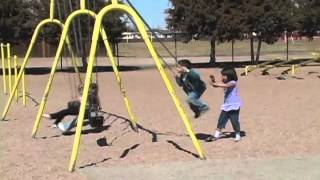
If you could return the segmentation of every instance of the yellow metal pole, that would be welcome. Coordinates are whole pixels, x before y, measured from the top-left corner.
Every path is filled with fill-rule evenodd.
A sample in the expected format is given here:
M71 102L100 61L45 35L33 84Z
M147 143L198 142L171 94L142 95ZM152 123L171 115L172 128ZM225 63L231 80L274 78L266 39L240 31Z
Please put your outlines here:
M17 72L18 74L17 69L17 56L16 55L13 57L14 61L14 82L17 81ZM17 88L14 93L15 93L16 99L17 103L19 98L19 94L18 91L19 93L19 88Z
M11 95L12 93L12 80L11 65L11 56L10 49L10 45L8 42L6 46L7 48L7 58L8 70L9 86L9 91Z
M17 89L18 85L19 84L22 77L22 75L25 69L27 64L28 64L29 58L33 49L34 45L42 27L47 24L55 24L63 28L63 24L58 20L54 19L45 19L38 24L33 34L32 38L25 56L20 70L18 74L17 80L14 84L13 89L14 92ZM4 120L8 112L13 99L13 94L10 94L9 98L7 102L3 111L1 119Z
M26 83L25 76L25 72L23 69L22 76L22 92L23 104L25 108L26 106Z
M118 0L112 0L112 4L118 4Z
M55 2L56 1L52 0L50 2L50 18L49 16L50 20L52 20L54 19L55 6Z
M3 86L4 94L8 93L7 92L7 90L6 83L7 85L6 80L6 71L5 58L4 45L5 44L1 43L1 52L2 68L2 72L3 78L2 76L3 80Z
M291 75L294 76L295 74L295 65L292 65Z
M47 83L45 91L41 102L35 122L32 132L32 137L35 137L41 122L41 118L45 108L52 84L53 78L54 80L54 75L56 68L57 64L56 63L60 58L64 44L65 40L67 43L67 34L69 29L72 22L77 16L84 15L89 15L95 18L96 14L93 12L89 10L83 9L75 11L74 12L70 14L65 23L65 28L64 28L61 36L60 39L57 51L55 57L54 63L52 67L50 77ZM133 126L136 127L136 120L132 110L131 109L130 103L128 97L124 95L124 99L127 106L128 112L130 116L133 123ZM115 60L112 64L115 71L116 76L121 80L119 73L117 74L118 71L115 64L114 65ZM101 31L103 38L107 38L104 30ZM109 44L105 44L106 46L107 51L111 50ZM125 92L124 88L121 89ZM112 54L111 55L113 58Z
M86 9L86 0L80 0L80 9L82 10Z
M248 76L248 72L249 66L246 66L245 69L245 76Z
M39 108L34 125L32 132L32 137L36 137L35 136L40 124L42 115L44 111L46 103L47 103L47 98L48 98L51 87L53 81L57 66L60 60L60 56L61 56L64 44L64 42L68 39L67 36L71 21L74 17L81 14L82 13L79 13L73 12L67 19L65 23L64 27L61 34L59 43L54 60L53 64L51 68L50 76L46 85L44 94L41 101Z
M127 12L129 15L133 16L139 30L142 35L145 42L150 52L156 63L158 69L176 106L182 118L188 132L199 155L201 159L205 159L205 157L200 143L197 139L195 135L190 121L178 97L175 92L174 88L170 79L165 69L161 60L158 56L149 38L143 23L142 21L132 8L128 7L128 6L115 3L114 4L114 0L112 4L105 7L100 11L98 15L95 23L92 37L92 41L89 58L88 67L86 75L82 101L81 103L80 110L73 147L73 148L69 165L69 171L74 171L75 165L77 159L79 147L80 146L81 134L85 109L88 93L89 88L90 80L92 76L92 69L96 53L97 45L99 38L99 32L101 28L102 20L105 14L112 10L119 10Z
M27 85L26 87L25 71L23 69L21 81L22 97L22 103L25 108L27 106L27 102L26 89ZM21 66L19 66L20 70L19 71L21 70Z

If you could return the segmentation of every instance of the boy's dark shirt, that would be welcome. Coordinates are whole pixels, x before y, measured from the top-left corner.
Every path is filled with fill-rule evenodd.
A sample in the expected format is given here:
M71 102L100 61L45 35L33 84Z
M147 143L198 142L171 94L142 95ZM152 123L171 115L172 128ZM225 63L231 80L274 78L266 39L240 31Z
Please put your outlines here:
M200 76L195 70L191 69L189 69L191 70L187 73L181 75L177 77L176 76L176 81L180 87L181 86L182 86L184 91L188 94L191 92L195 92L199 94L200 95L206 90L206 86L205 83L201 80Z

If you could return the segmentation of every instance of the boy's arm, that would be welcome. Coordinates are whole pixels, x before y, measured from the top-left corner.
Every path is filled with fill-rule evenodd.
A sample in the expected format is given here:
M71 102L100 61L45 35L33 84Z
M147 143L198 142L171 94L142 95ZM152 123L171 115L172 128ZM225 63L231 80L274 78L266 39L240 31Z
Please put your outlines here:
M192 70L191 72L190 70L188 75L193 82L195 82L199 80L201 80L199 73L195 72L197 71Z
M180 86L184 85L183 84L181 77L182 76L176 75L175 74L175 79L178 85Z

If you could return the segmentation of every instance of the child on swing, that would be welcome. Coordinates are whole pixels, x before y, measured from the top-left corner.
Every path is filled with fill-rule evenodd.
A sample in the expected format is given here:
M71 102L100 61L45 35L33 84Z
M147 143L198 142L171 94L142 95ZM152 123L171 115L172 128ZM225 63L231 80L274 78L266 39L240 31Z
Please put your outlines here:
M191 63L188 59L178 60L177 72L179 73L174 76L178 85L182 87L188 97L187 100L188 105L189 104L190 108L194 113L194 118L197 118L209 110L209 106L200 100L201 95L205 92L206 88L206 84L202 81L200 76L198 72L191 68Z
M210 141L219 139L221 134L221 130L224 129L229 119L230 119L232 125L235 132L235 140L236 142L241 140L240 129L239 117L240 109L242 105L242 101L239 94L238 85L238 78L236 72L234 68L224 68L221 72L221 83L216 83L214 75L210 75L210 83L213 87L218 88L223 88L224 90L224 103L221 107L221 111L219 119L218 118L217 128L213 137L209 137L206 141Z
M54 113L48 114L43 114L43 118L44 117L48 119L55 120L52 126L52 127L56 128L59 122L61 122L65 116L72 115L78 116L79 112L81 103L83 87L84 86L80 85L78 87L78 91L79 95L78 99L73 101L68 102L67 108ZM100 103L98 93L98 85L95 83L90 83L88 98L86 106L85 117L83 118L88 119L89 117L89 112L97 111L100 110Z

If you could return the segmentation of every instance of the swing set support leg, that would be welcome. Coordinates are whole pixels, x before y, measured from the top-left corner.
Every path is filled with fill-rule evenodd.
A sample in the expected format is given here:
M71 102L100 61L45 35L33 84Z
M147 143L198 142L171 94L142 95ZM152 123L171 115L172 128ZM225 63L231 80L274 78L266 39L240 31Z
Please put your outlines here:
M63 29L62 28L62 33L60 39L57 51L56 52L55 58L51 69L50 76L46 85L46 87L39 108L36 118L33 128L32 132L32 136L34 139L40 125L41 119L42 116L47 102L47 99L49 95L54 78L57 67L60 61L60 57L65 43L65 41L67 45L73 58L71 59L74 59L74 54L72 50L68 34L68 31L70 27L72 20L77 16L81 14L82 13L77 12L73 12L67 19ZM77 71L80 78L80 74L77 67L75 60L73 60L73 63L76 73Z
M78 154L81 138L81 133L82 129L86 103L88 96L89 87L92 76L93 66L96 54L96 51L99 38L99 33L101 29L102 22L104 15L113 10L118 10L123 11L127 13L133 17L142 36L153 58L171 96L175 104L188 132L197 151L201 159L205 159L201 144L197 139L195 135L193 130L192 125L175 91L171 81L163 65L164 64L159 57L152 44L149 38L146 30L144 24L135 11L131 8L129 6L115 3L114 3L103 8L99 13L96 20L92 36L92 42L90 50L89 60L85 80L82 99L80 109L74 142L71 156L69 166L69 171L74 171Z
M16 91L21 80L22 76L29 61L29 58L33 49L35 43L37 38L38 38L40 31L44 25L49 24L56 24L61 27L63 27L63 25L60 21L53 19L45 19L38 24L34 32L30 43L27 51L20 69L16 80L14 83L12 90L11 90L9 98L2 113L2 115L1 119L4 120L8 112L12 102L14 95L14 93L11 93Z
M59 63L60 57L62 53L64 42L66 42L68 46L69 50L71 50L71 46L69 42L68 33L72 21L76 16L83 15L89 15L93 17L97 16L94 12L87 10L82 9L80 10L74 11L67 19L65 23L59 43L57 51L55 57L54 63L53 63L49 79L47 83L43 97L38 111L34 126L32 132L32 137L34 138L37 132L41 122L41 118L45 108L52 84L56 70L57 66ZM135 130L137 129L135 117L132 112L129 100L126 95L125 100L129 114L130 116ZM125 92L121 82L121 79L113 59L112 64L120 86L124 93L125 94ZM104 39L107 38L106 34L104 30L100 31ZM105 43L107 51L112 52L108 50L111 50L110 45ZM75 61L73 61L76 73L78 69ZM80 79L82 81L80 77L80 73L78 73L79 77L79 81ZM73 55L73 51L69 51L72 53L72 57ZM110 57L114 57L112 55L112 53Z

